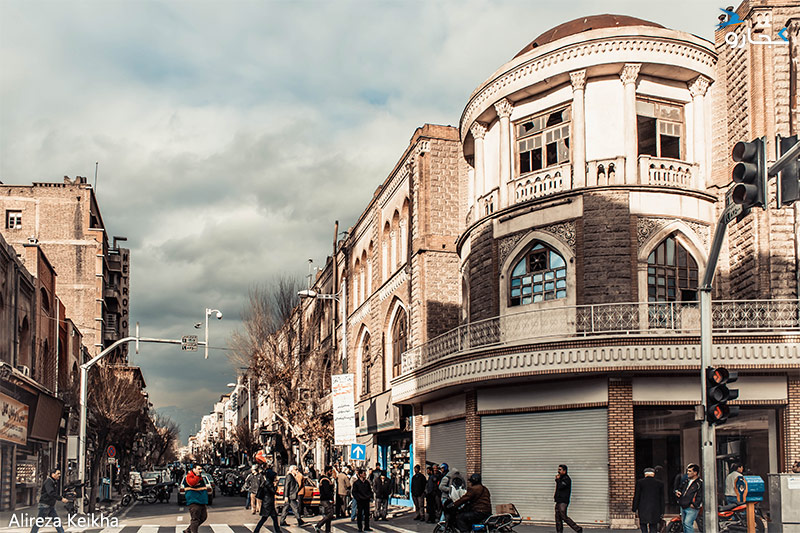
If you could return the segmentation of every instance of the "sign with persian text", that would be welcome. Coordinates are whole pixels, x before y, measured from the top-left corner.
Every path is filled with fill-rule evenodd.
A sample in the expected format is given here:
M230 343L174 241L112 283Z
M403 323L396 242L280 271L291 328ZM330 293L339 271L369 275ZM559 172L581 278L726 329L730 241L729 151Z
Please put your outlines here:
M340 374L338 375L332 375L332 398L334 430L334 445L348 445L356 442L354 398L354 374Z
M25 445L27 440L28 416L29 410L28 406L23 404L4 394L0 393L0 440Z

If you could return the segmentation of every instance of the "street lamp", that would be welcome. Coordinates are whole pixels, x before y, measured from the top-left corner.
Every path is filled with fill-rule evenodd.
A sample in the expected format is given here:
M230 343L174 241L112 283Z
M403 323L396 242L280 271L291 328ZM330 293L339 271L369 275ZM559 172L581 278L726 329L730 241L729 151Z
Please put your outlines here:
M343 307L342 312L343 317L342 324L342 360L346 361L347 355L347 333L346 329L347 323L347 313L346 284L343 283L340 293L330 294L319 293L313 289L309 289L298 291L297 295L302 299L308 299L329 300L341 302ZM331 315L331 321L333 322L334 312ZM335 331L333 333L335 339Z
M221 311L217 309L206 308L205 311L205 359L208 359L208 348L209 326L209 318L212 314L216 313L216 317L219 321L224 317Z

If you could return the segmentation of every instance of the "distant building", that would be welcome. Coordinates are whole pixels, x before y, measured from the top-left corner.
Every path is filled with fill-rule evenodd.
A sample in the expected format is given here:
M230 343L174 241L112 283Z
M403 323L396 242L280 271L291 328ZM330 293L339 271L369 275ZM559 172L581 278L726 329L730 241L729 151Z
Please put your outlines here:
M84 177L77 177L73 180L65 177L63 183L36 182L31 185L0 185L0 211L3 217L3 233L9 243L19 248L30 242L37 243L47 255L55 270L62 288L60 296L68 312L84 335L84 340L91 355L95 355L115 340L129 334L129 304L130 254L128 249L118 247L117 242L122 238L114 237L111 246L94 192ZM122 346L108 360L125 362L127 358L127 346Z

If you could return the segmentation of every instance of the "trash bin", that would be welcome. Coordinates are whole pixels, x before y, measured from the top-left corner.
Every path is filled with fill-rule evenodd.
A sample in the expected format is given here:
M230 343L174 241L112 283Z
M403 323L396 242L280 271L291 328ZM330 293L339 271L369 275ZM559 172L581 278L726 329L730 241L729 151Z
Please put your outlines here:
M103 477L101 482L100 491L100 497L101 501L110 501L110 489L111 485L110 478Z

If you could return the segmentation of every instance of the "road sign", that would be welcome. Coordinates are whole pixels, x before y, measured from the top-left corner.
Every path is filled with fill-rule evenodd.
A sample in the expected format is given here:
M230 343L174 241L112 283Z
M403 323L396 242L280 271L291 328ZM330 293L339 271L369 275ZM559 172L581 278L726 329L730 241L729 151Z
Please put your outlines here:
M360 444L352 444L351 449L350 460L364 460L366 456L366 445Z
M739 216L743 213L743 207L741 204L731 203L725 209L723 213L722 219L722 223L727 225L731 221Z
M198 347L198 337L195 335L184 335L181 340L181 347L183 351L197 351Z
M109 445L107 448L106 452L108 457L111 458L115 457L116 453L116 450L114 446L113 445Z

